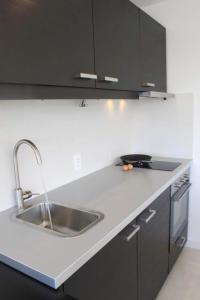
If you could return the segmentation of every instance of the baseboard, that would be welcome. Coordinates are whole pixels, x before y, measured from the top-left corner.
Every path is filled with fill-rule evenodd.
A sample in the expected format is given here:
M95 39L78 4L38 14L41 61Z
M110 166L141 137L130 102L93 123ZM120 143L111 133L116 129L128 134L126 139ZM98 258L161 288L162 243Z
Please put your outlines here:
M188 240L187 245L186 243L186 247L200 250L200 242L196 242Z

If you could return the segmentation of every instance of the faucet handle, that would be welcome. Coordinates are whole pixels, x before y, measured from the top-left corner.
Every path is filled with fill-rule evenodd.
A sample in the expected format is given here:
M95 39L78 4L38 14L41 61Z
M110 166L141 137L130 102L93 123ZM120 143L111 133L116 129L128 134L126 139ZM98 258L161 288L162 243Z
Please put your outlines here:
M37 193L33 193L30 191L23 191L23 200L26 200L32 197L33 196L37 196L38 194L38 196L41 194Z
M32 193L32 196L40 196L40 193Z

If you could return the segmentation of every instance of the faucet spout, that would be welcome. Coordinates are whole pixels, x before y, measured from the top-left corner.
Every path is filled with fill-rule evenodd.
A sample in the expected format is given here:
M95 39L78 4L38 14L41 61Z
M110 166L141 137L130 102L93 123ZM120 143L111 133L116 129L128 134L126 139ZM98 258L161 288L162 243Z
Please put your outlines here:
M21 187L20 180L19 172L18 159L18 151L21 145L25 144L29 146L30 146L34 153L36 158L37 164L40 165L42 164L42 160L41 155L38 149L35 144L31 141L26 139L22 139L16 143L13 154L14 168L15 175L16 189L15 189L18 206L20 208L24 208L24 200L29 198L32 197L32 193L29 191L23 191Z

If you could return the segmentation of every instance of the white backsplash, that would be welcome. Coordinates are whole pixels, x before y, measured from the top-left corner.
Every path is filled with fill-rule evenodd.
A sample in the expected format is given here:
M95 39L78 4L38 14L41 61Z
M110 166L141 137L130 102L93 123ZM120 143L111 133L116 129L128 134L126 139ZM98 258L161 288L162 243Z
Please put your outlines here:
M0 210L4 210L15 203L13 190L15 186L12 156L14 144L20 139L25 138L32 140L39 148L42 156L47 189L50 190L113 163L120 155L133 152L143 152L168 156L181 156L185 157L192 156L192 130L191 121L193 114L192 95L180 95L170 101L150 100L140 101L126 100L87 100L88 107L84 108L79 107L80 100L50 100L42 101L38 100L6 101L0 101L0 191L1 195ZM22 187L37 192L44 193L34 155L27 146L22 146L19 152L19 164ZM73 158L77 154L81 154L82 164L82 171L74 172Z

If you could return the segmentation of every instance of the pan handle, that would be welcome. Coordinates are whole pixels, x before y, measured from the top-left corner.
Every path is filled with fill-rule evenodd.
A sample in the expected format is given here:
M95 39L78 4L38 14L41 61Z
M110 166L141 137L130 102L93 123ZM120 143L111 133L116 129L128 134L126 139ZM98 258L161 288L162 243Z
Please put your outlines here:
M123 160L122 159L123 163L128 164L141 163L152 163L155 161L149 160L141 160L135 161Z

